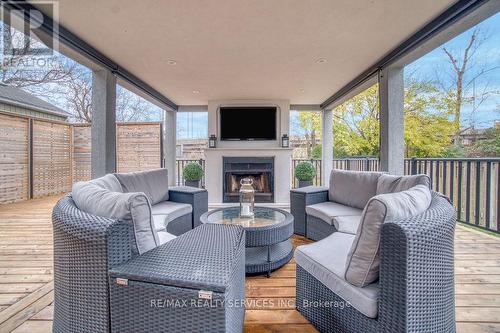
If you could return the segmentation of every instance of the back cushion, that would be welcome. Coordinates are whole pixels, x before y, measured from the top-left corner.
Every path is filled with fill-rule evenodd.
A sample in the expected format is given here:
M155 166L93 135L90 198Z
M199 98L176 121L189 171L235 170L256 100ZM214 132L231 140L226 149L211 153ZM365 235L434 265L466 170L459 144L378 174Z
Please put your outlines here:
M112 174L95 180L85 182L78 182L73 185L72 194L73 199L78 208L81 210L94 215L116 219L128 220L132 221L134 228L135 240L135 244L134 248L141 254L154 248L160 244L154 225L151 213L151 208L148 199L144 193L122 193L117 191L113 191L107 188L120 189L116 185L120 186L119 182L114 183L111 177L115 178Z
M424 185L418 185L410 189L402 192L377 195L370 200L364 210L359 228L352 246L349 253L346 268L345 279L350 283L359 287L363 287L377 280L378 278L380 262L379 253L380 232L383 223L387 221L408 218L422 213L430 207L431 199L431 193L428 187Z
M89 183L94 184L104 189L106 189L112 192L123 192L122 186L121 185L117 178L112 174L108 174L102 177L90 180Z
M361 209L363 209L369 200L376 195L378 178L383 174L382 173L374 172L346 171L333 169L331 173L329 191L329 200L349 206Z
M125 173L117 173L115 174L122 186L124 192L144 192L152 205L156 204L163 201L167 201L169 199L168 180L168 173L167 169L157 169L148 171Z
M379 177L377 187L377 194L393 193L407 190L417 185L426 185L430 190L430 180L429 176L422 174L418 175L404 176L399 176L383 174Z

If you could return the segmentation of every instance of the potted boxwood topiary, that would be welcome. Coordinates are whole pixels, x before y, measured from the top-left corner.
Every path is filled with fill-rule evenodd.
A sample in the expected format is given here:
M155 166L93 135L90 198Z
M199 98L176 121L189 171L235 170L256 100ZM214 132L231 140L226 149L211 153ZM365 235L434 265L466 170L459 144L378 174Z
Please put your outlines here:
M188 186L196 187L200 187L200 181L203 176L204 172L203 169L199 163L194 162L190 162L185 165L183 169L183 177L185 180L185 185Z
M311 186L313 183L312 179L313 180L316 174L316 171L314 166L311 162L305 161L298 163L295 168L295 177L298 179L299 183L299 189L300 187Z

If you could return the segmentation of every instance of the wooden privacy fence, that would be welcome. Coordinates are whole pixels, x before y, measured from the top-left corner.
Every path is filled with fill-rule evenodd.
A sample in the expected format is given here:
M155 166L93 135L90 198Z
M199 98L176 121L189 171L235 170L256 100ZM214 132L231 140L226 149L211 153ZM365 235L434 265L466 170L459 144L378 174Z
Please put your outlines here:
M91 132L89 124L70 124L62 122L35 119L21 116L0 113L0 203L8 203L68 192L74 182L90 179L91 153ZM161 166L161 122L152 123L117 123L117 172L124 172L153 169Z

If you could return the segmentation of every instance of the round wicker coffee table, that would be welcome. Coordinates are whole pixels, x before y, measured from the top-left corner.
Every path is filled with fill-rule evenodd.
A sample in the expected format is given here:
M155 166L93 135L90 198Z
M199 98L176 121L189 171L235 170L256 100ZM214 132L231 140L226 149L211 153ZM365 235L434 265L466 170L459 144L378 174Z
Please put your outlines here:
M230 207L213 210L205 213L200 218L202 223L211 223L240 225L245 229L246 239L246 274L259 273L267 273L269 278L271 272L287 263L293 257L293 247L290 238L293 233L293 216L287 212L279 209L256 206L253 218L240 217L240 211L239 207Z

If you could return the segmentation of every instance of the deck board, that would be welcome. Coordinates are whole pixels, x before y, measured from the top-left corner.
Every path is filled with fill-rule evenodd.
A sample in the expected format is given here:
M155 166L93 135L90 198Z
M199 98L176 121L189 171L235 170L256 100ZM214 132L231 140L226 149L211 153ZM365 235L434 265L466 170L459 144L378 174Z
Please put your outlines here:
M52 243L51 210L58 197L51 197L0 206L0 332L30 333L51 332L53 312L52 256L53 250ZM456 273L456 315L458 332L477 333L500 332L500 238L488 235L481 232L458 226L456 233L455 269ZM269 279L263 276L247 277L246 290L248 307L246 315L245 332L267 333L274 332L317 332L294 308L295 292L295 262L293 261L273 273ZM293 236L294 246L309 242L304 237Z

